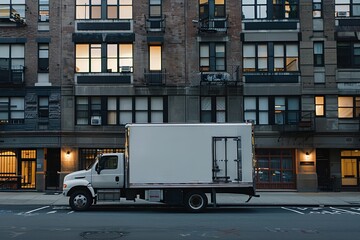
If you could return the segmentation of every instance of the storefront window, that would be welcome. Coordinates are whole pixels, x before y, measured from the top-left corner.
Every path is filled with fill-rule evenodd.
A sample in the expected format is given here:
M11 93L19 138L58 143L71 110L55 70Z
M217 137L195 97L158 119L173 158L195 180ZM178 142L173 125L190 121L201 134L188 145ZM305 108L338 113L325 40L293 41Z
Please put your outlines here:
M256 170L256 174L257 186L260 188L295 188L295 167L294 160L295 162L294 151L291 149L256 149L256 157L257 161Z

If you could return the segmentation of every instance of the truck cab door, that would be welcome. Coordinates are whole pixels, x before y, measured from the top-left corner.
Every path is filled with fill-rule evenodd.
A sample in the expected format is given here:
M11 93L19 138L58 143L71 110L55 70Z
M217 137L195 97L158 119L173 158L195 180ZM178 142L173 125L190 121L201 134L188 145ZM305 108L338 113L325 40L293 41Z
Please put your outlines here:
M124 183L123 162L123 155L112 155L110 156L102 156L96 165L93 169L92 176L92 184L93 188L122 188Z

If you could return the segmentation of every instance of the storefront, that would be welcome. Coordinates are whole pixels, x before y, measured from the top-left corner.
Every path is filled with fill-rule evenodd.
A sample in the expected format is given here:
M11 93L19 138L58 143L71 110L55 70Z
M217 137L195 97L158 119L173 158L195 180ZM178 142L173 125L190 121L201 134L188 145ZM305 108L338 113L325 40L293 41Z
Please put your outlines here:
M50 189L59 189L59 180L58 171L60 171L60 158L58 149L2 149L0 152L0 189L9 189L13 190L18 189L35 189L39 190Z

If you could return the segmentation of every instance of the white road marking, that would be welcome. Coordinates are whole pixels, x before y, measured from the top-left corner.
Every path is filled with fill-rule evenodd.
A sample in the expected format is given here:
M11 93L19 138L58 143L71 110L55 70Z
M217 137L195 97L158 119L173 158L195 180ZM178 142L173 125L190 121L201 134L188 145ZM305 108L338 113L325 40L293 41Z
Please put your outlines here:
M71 214L75 211L71 211L66 214Z
M284 207L282 207L282 209L294 212L299 214L304 215L304 213L296 210Z
M355 212L343 209L336 208L332 207L330 207L331 209L344 212L357 215L360 215L360 213L359 212Z
M49 206L45 206L40 208L39 208L31 210L32 211L25 212L25 214L30 214L37 211L51 207Z
M53 214L57 212L58 211L50 211L45 214Z

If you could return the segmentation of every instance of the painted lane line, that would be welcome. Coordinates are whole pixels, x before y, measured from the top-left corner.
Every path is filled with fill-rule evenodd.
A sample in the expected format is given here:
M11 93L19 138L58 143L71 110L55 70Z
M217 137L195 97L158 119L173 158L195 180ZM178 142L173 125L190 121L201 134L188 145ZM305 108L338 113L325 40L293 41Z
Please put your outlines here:
M299 214L304 215L305 213L298 211L288 208L284 207L281 207L282 209L294 212Z
M45 214L53 214L57 212L56 210L54 211L50 211Z
M39 208L38 208L24 213L26 214L30 214L37 211L48 208L51 206L46 206Z
M359 212L355 212L343 209L336 208L332 207L330 207L331 209L344 212L357 215L360 215L360 213Z
M71 211L66 214L71 214L75 211Z

